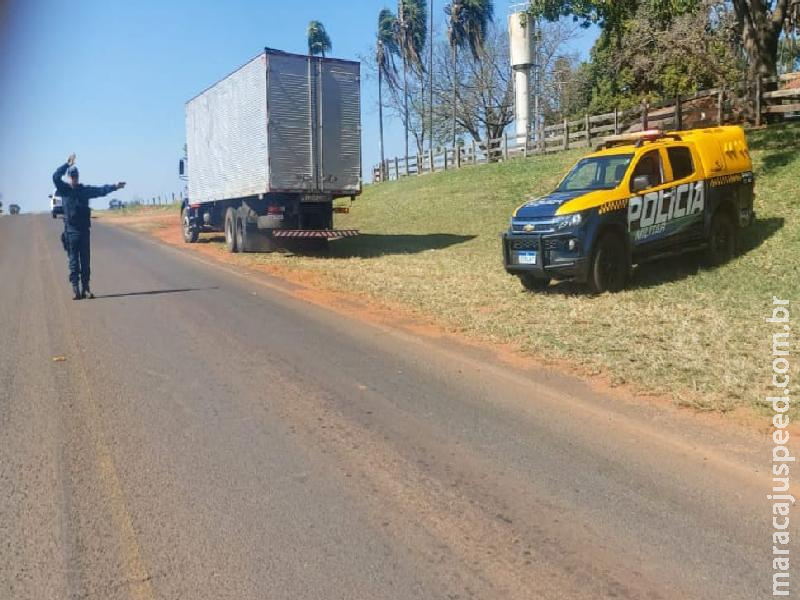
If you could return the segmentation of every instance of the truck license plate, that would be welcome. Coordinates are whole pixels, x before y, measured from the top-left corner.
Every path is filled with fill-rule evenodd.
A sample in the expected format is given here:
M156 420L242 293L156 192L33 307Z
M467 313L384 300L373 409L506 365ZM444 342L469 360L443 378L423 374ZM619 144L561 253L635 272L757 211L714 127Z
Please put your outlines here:
M534 251L523 251L518 253L518 264L525 265L537 265L537 253Z

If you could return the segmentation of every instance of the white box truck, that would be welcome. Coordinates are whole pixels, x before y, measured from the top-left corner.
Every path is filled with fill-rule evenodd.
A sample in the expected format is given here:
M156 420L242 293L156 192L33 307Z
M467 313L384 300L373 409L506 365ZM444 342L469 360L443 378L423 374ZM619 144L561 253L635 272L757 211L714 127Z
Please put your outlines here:
M314 240L314 245L325 245L328 240L356 235L358 231L333 229L333 200L346 196L353 200L361 191L360 68L359 62L292 54L267 48L249 62L186 103L186 158L180 162L180 173L187 178L187 194L181 210L184 241L194 243L201 231L224 231L227 248L230 252L271 251L283 240Z

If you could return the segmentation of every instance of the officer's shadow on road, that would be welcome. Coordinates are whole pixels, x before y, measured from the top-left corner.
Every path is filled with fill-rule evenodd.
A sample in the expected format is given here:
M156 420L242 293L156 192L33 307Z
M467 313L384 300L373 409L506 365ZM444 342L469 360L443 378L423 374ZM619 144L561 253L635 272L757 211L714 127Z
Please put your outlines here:
M108 299L143 296L152 296L169 294L186 293L190 292L215 290L219 289L218 286L211 286L209 287L183 288L140 291L105 294L97 294L94 299Z

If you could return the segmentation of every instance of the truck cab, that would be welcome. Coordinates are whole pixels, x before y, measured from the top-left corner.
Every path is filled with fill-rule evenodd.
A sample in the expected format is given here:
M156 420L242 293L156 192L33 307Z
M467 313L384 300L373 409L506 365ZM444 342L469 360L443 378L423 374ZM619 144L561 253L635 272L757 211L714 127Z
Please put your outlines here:
M518 276L524 287L533 290L544 290L553 279L569 279L588 284L594 292L617 291L625 287L632 266L662 256L705 248L710 264L720 264L734 256L739 229L753 222L754 179L752 165L744 133L740 127L729 126L667 133L656 130L608 137L600 149L579 160L551 194L525 202L513 213L508 231L503 235L503 255L506 271Z

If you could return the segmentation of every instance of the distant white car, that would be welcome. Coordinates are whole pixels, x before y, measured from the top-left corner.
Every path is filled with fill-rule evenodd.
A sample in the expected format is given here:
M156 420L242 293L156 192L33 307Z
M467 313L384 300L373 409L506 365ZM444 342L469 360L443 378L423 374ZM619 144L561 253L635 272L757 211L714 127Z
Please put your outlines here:
M62 198L57 195L57 190L54 190L53 193L48 195L50 199L51 203L51 210L52 218L55 219L59 214L63 214L63 205Z

